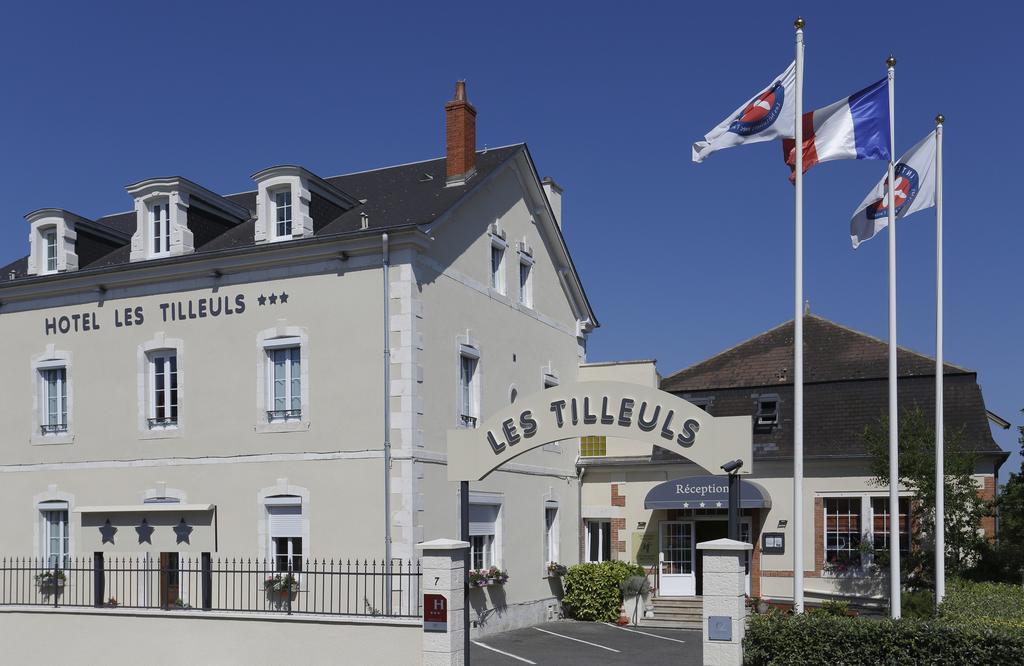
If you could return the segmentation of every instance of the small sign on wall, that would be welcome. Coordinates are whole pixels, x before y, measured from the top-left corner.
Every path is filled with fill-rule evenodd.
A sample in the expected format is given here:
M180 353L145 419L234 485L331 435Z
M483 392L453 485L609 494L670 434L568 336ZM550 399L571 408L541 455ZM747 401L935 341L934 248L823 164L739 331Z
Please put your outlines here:
M780 532L772 533L767 532L762 534L762 541L761 550L763 554L783 554L785 550L785 534Z
M448 628L447 615L447 600L443 594L424 594L423 603L423 630L429 632L447 632Z

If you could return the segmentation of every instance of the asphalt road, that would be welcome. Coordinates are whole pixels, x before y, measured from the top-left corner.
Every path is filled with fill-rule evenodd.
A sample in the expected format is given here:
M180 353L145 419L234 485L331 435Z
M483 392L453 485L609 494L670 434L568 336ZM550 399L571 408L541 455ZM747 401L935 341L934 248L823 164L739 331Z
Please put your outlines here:
M648 664L701 665L701 631L637 627L622 628L609 624L566 621L558 621L518 630L483 637L471 643L471 663L475 666L569 665L620 664L634 666L638 663Z

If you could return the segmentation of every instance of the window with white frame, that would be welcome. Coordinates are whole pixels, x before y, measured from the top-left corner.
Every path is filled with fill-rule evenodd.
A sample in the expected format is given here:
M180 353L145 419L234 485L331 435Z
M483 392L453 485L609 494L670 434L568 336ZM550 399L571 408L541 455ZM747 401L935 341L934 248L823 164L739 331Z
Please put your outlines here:
M544 533L544 548L545 560L548 564L558 562L559 555L558 550L559 533L558 526L558 505L553 502L546 502L544 509L545 532Z
M169 204L167 200L161 200L150 205L149 211L150 215L150 257L165 256L170 254L171 230Z
M172 428L177 427L179 416L179 381L177 352L173 350L162 350L149 353L149 414L147 420L150 429Z
M611 521L606 519L589 519L585 521L586 558L586 562L602 562L611 560Z
M69 566L70 552L69 554L70 536L68 521L68 510L65 502L53 502L54 506L63 504L63 508L52 508L42 509L42 513L44 528L45 554L48 569L65 568Z
M506 243L498 237L492 235L490 250L490 287L494 290L501 294L505 294L505 287L504 268Z
M843 566L859 566L861 562L860 546L862 531L861 508L861 497L843 497L823 498L825 559L825 563Z
M265 502L268 515L269 550L275 572L302 572L303 546L303 508L300 497L291 495L280 495L266 498Z
M526 307L533 307L532 279L533 258L521 252L519 266L519 302Z
M469 529L471 549L470 548L471 568L480 569L498 565L500 559L496 551L497 522L500 509L500 504L477 504L471 503L469 509L469 516L470 524Z
M889 510L890 506L888 497L871 497L873 547L877 551L885 551L889 549L890 537L892 528ZM906 555L910 552L910 497L905 497L898 498L899 522L899 550Z
M273 194L274 210L274 238L288 238L292 237L292 196L291 189L276 190Z
M41 407L40 420L40 430L43 435L51 435L68 432L68 407L67 368L62 364L44 365L39 366Z
M459 359L459 426L472 428L476 427L479 417L479 351L473 348L462 344Z
M778 396L771 395L758 398L758 405L754 423L754 432L762 434L771 432L779 423L779 401Z
M298 338L282 338L269 341L265 344L267 360L267 418L270 423L302 420L301 344Z
M57 248L57 231L55 227L51 227L42 232L43 240L45 273L52 273L58 271Z

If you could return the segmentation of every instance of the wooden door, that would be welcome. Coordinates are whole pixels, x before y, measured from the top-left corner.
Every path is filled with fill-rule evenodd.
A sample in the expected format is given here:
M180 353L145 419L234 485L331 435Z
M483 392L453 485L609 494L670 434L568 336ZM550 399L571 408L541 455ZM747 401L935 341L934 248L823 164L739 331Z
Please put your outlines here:
M179 554L175 552L161 552L160 557L160 596L162 608L168 609L177 607L180 596Z

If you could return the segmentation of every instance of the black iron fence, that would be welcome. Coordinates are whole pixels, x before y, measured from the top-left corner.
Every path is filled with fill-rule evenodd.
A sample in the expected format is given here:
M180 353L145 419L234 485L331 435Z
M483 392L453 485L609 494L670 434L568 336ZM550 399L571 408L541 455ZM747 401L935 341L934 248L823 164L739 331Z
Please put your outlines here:
M394 560L389 572L383 561L365 560L290 559L287 568L278 566L273 559L213 558L207 553L191 558L175 553L163 553L158 557L152 556L71 558L56 566L42 558L0 558L0 606L16 605L66 607L184 610L378 617L421 617L419 562Z

